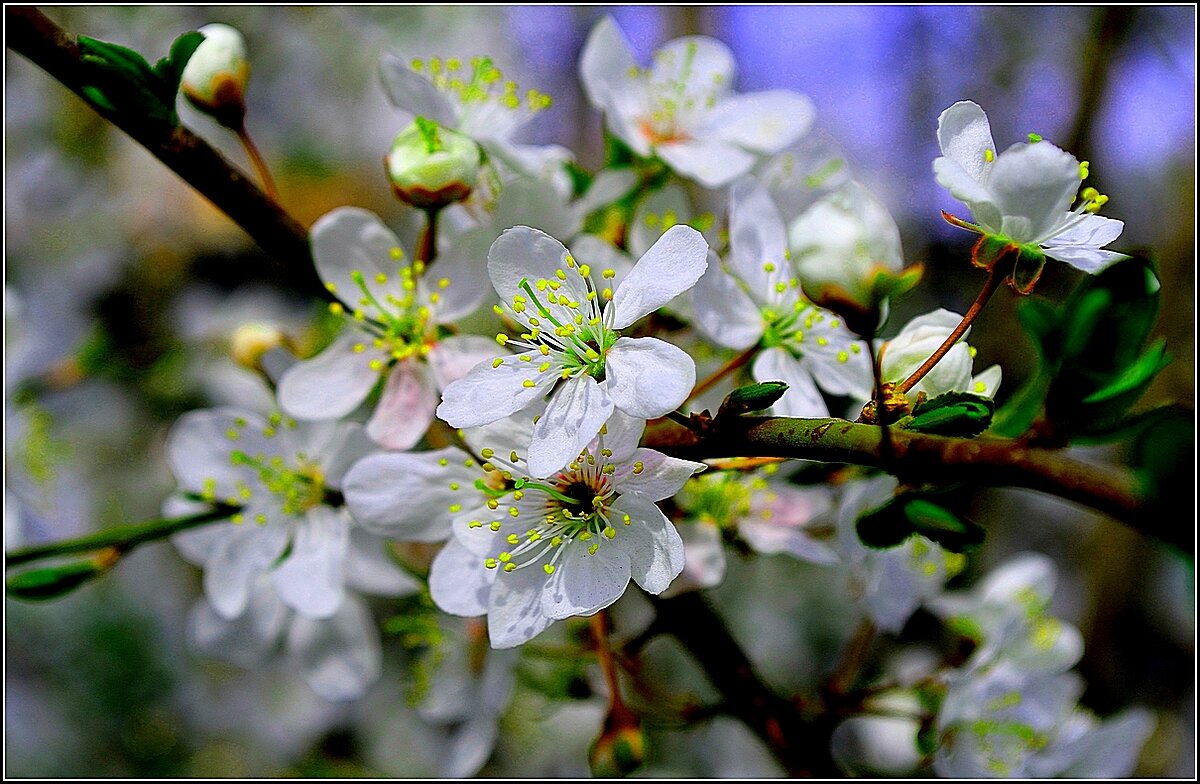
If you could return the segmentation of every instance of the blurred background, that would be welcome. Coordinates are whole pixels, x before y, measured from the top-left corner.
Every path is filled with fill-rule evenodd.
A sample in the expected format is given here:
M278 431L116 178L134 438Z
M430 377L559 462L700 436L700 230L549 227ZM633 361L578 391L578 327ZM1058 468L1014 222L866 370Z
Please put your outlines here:
M555 104L530 125L526 141L563 144L591 171L602 163L601 123L577 83L576 58L594 21L613 12L642 62L670 38L697 32L716 36L731 47L738 63L737 90L790 88L813 98L819 132L840 147L853 170L886 204L902 229L906 260L928 265L921 293L898 305L894 324L936 306L964 311L980 285L966 261L972 237L943 223L939 210L963 210L932 178L937 114L958 99L973 99L987 111L1000 149L1035 132L1091 162L1091 184L1112 197L1104 213L1127 224L1117 248L1149 247L1157 260L1165 298L1156 332L1176 357L1142 403L1194 402L1195 8L572 7L509 8L69 7L43 10L68 31L132 47L154 62L180 33L210 22L231 23L248 38L252 67L246 125L272 167L285 207L306 225L337 205L364 206L396 224L403 211L389 193L380 161L400 123L380 84L378 58L491 56L508 78L551 95ZM9 51L5 63L5 545L10 548L155 516L174 484L162 455L166 430L177 415L211 401L229 326L254 314L303 327L321 312L222 214L41 70ZM436 768L406 701L405 651L385 639L389 665L379 689L355 705L325 704L283 667L249 673L197 659L185 646L184 617L199 591L198 573L163 543L136 551L108 578L50 604L6 603L6 773L11 776L429 775ZM1160 721L1137 769L1142 775L1194 775L1195 617L1193 562L1107 519L1046 498L998 491L979 494L972 507L990 534L972 569L977 574L1014 552L1033 549L1054 556L1062 575L1053 610L1085 632L1085 704L1102 715L1136 703L1152 708ZM506 718L487 775L581 775L604 708L580 673L560 688L571 700L547 703L545 681L518 668L518 709ZM753 592L815 592L809 608L822 608L816 571L775 557L732 563L730 577L712 596L769 679L786 689L810 683L820 672L755 641L773 609L755 606ZM690 731L661 727L649 774L770 775L781 773L739 724L715 720ZM991 303L971 333L981 362L1005 367L1001 400L1021 382L1033 349L1014 326L1014 298L1005 293ZM242 167L247 164L235 138L181 101L182 121ZM791 631L814 660L840 638L818 620ZM1051 263L1038 292L1060 298L1079 280L1076 271ZM12 394L32 377L46 383L37 397ZM1194 525L1194 506L1181 510L1180 526ZM660 662L682 659L678 651L659 651ZM94 358L80 378L78 356Z

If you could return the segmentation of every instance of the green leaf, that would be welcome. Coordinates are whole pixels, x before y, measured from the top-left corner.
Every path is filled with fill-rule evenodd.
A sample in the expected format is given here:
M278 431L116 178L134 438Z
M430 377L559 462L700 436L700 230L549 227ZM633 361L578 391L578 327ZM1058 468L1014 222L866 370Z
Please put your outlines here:
M875 511L860 517L856 523L856 530L860 540L865 546L875 549L884 549L898 546L914 533L915 529L904 511L904 502L896 500Z
M732 391L725 399L719 408L717 416L733 416L763 410L771 406L782 397L789 387L786 383L779 381L769 381L743 386Z
M977 546L984 541L985 531L982 526L958 516L943 507L926 499L912 498L905 502L904 513L912 525L914 531L937 543L947 550L958 553Z
M197 31L191 31L178 36L171 46L168 56L161 59L156 63L153 70L158 79L161 99L166 104L173 107L185 66L197 48L204 41L204 35Z
M91 561L83 561L58 566L35 569L19 573L8 578L6 588L8 595L18 599L39 601L57 598L73 591L87 582L103 573L103 569Z
M1032 338L1043 357L1052 361L1057 361L1057 347L1051 339L1060 327L1061 318L1057 308L1048 301L1038 298L1023 299L1017 303L1016 312L1019 321ZM1056 349L1052 352L1047 350Z
M970 438L982 433L991 424L995 403L989 398L962 392L950 392L918 404L914 409L912 417L905 425L905 429L932 434Z
M179 77L172 72L173 83L163 78L165 73L175 68L174 53L152 69L140 53L126 47L81 35L78 39L81 62L86 70L82 90L85 96L97 106L109 112L128 112L142 115L150 119L177 124L177 118L174 111L174 97ZM181 43L178 38L179 56L190 55L199 41L189 39Z

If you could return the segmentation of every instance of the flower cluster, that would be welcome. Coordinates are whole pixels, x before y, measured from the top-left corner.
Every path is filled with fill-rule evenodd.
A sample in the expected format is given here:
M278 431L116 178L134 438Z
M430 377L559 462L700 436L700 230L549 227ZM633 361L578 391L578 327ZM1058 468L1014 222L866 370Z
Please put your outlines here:
M892 757L916 769L918 731L927 768L945 776L1114 775L1127 771L1151 724L1136 710L1102 723L1078 708L1081 634L1048 613L1054 578L1048 559L1027 555L993 572L972 594L945 591L972 563L975 525L959 517L937 478L908 468L904 460L938 439L973 437L991 424L1002 369L976 370L970 327L986 297L962 315L940 307L889 321L895 303L921 278L921 264L906 264L898 226L885 206L827 145L806 136L815 118L810 100L787 90L735 94L733 55L715 39L697 36L670 41L641 68L613 19L606 16L590 33L579 62L584 91L603 115L618 165L593 174L565 163L567 151L515 142L520 127L551 105L549 97L506 80L492 59L382 60L385 90L405 117L386 159L387 184L400 199L399 233L367 209L341 206L317 220L310 231L312 256L331 303L311 342L295 341L272 319L241 330L233 348L245 371L265 375L270 409L244 404L193 411L174 424L165 448L180 491L167 505L170 515L228 514L229 519L175 534L182 555L203 569L204 598L191 613L191 642L203 652L254 667L279 647L318 694L335 701L360 697L384 670L374 610L359 593L424 602L424 613L391 618L406 653L435 667L418 714L450 737L439 770L471 776L486 762L515 682L516 649L569 617L595 616L587 646L607 668L608 727L639 752L642 737L622 700L608 637L611 619L639 612L627 593L663 596L716 587L741 570L727 549L813 575L847 610L830 622L860 627L826 696L840 710L894 710L890 726L847 722L835 734L835 755L875 734L908 747ZM980 267L1011 258L1014 287L1029 291L1047 255L1094 273L1122 256L1101 247L1118 238L1123 224L1095 214L1108 199L1082 185L1089 166L1040 138L997 152L983 110L961 101L940 115L935 178L970 208L974 223L952 219L983 236L971 259ZM875 691L857 691L861 648L880 635L898 638L937 616L971 651ZM215 29L192 63L210 81L243 72L240 50ZM782 424L784 446L863 458L857 467L794 460L761 433ZM955 418L920 415L950 399L973 416L966 436ZM570 660L584 646L571 624L562 625ZM875 406L897 400L908 416L883 418ZM895 538L869 536L872 525L895 525ZM761 413L824 423L756 420Z

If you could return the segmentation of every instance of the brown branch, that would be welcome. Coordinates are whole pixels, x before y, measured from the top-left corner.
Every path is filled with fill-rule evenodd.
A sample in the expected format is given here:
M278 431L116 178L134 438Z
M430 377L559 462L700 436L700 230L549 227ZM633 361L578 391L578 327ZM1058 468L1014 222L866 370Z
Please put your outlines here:
M650 597L658 611L654 630L675 636L704 669L710 681L723 696L722 712L739 719L763 740L792 776L830 777L840 775L831 757L829 742L833 727L838 720L832 712L818 711L809 717L803 714L796 704L778 695L763 683L746 655L728 631L723 621L699 595L693 592L666 600Z
M272 258L298 276L304 287L315 296L331 301L332 296L320 281L311 260L307 230L268 196L249 178L200 138L182 126L124 111L108 111L87 100L84 91L87 81L87 68L80 58L80 50L75 37L65 31L35 8L10 6L5 9L6 42L8 47L27 58L85 100L92 109L130 136L232 219Z
M1128 469L1085 462L1055 450L1024 447L1011 440L983 437L972 439L940 437L891 428L893 455L886 455L879 427L836 419L738 417L719 422L703 436L681 428L657 428L648 432L643 445L693 460L735 457L785 457L880 467L913 484L946 484L962 482L985 487L1012 487L1041 491L1094 509L1188 552L1192 549L1193 530L1155 512L1154 499L1146 497L1146 487L1140 475Z

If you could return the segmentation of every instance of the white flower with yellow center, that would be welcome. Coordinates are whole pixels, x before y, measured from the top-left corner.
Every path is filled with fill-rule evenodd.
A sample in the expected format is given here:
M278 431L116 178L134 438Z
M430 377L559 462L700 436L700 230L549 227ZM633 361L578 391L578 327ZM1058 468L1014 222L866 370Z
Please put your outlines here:
M677 172L711 188L720 187L747 173L762 155L778 152L806 133L813 123L814 111L807 97L784 89L734 95L732 91L735 66L731 52L722 42L701 35L672 40L654 54L654 65L647 70L636 65L626 38L611 16L603 18L591 31L580 58L581 79L590 102L605 113L609 129L640 156L657 155Z
M617 413L565 468L548 478L531 477L521 454L521 442L528 444L527 416L515 417L498 426L467 434L468 442L495 444L479 449L487 473L464 491L461 509L451 524L453 538L434 560L429 583L434 602L448 613L470 617L487 614L492 647L509 648L529 640L555 620L594 613L617 601L632 578L646 592L660 594L682 570L685 556L679 535L654 502L673 496L702 464L672 458L637 445L646 422Z
M869 399L873 381L868 346L852 334L837 316L812 304L803 295L787 249L785 226L769 194L758 182L748 178L735 184L730 193L730 254L721 264L712 263L695 288L692 296L698 327L718 344L741 351L760 346L752 368L753 377L759 381L785 381L790 387L772 409L779 416L820 417L830 414L818 387L833 395L848 395L858 399Z
M658 339L623 337L620 332L692 286L707 267L708 246L699 231L679 225L664 234L641 258L615 290L608 285L616 271L603 269L597 282L589 265L578 261L557 239L522 225L505 232L493 244L488 256L488 272L504 306L497 311L515 320L524 331L516 338L498 334L500 344L520 349L522 353L497 357L476 367L446 388L436 414L455 427L476 427L500 420L549 395L549 402L533 430L527 466L530 476L546 476L570 462L596 435L615 409L640 419L661 417L684 402L695 384L695 365L690 356L675 346Z
M255 577L268 572L283 603L309 618L326 618L337 611L345 593L347 559L351 557L351 519L345 510L329 506L351 461L371 448L359 425L351 423L303 424L277 413L267 417L234 407L192 411L175 422L166 443L168 462L185 496L193 501L218 502L240 507L228 523L213 524L175 537L176 544L192 559L204 567L204 589L214 611L223 618L235 618L245 611Z
M1018 143L998 153L985 112L975 103L961 100L942 112L938 122L938 140L942 155L933 164L937 181L970 208L977 225L959 224L983 234L998 236L1019 245L1039 246L1044 254L1092 274L1126 255L1100 248L1118 239L1124 223L1095 214L1109 199L1092 188L1078 189L1088 174L1088 162L1079 162L1074 156L1031 133L1029 143ZM1068 209L1078 193L1079 201L1075 209Z
M367 426L367 432L378 444L393 449L408 449L417 443L433 420L439 391L486 357L494 355L494 344L482 337L449 335L439 327L474 311L482 304L487 289L466 265L466 259L453 259L427 277L424 262L407 257L395 235L373 213L357 208L339 208L320 218L312 228L312 247L318 273L341 302L330 306L351 323L328 348L316 357L293 366L280 378L279 399L284 412L299 419L316 420L345 417L363 402L382 376L386 379L380 400Z

